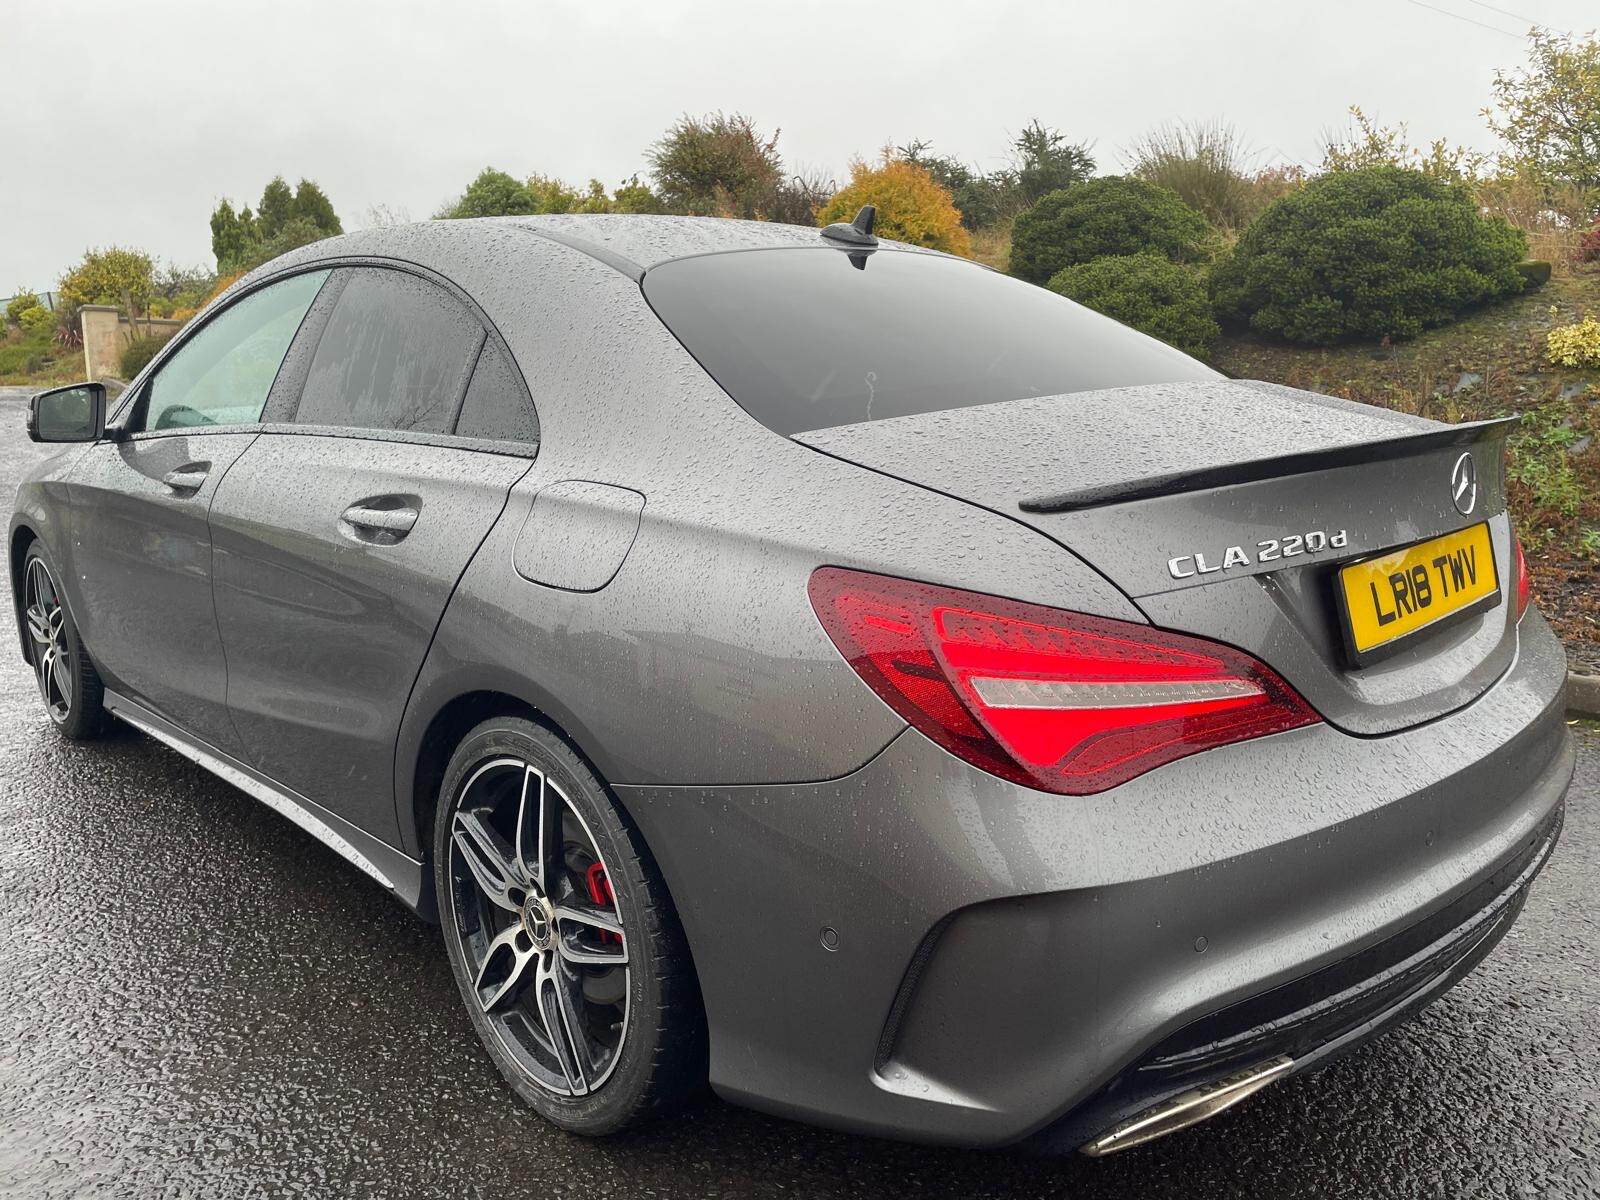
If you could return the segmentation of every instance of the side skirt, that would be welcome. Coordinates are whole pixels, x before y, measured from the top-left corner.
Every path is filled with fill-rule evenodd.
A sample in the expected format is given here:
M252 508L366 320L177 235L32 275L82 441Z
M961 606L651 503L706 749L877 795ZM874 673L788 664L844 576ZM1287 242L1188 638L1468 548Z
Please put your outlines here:
M169 747L289 819L394 894L411 909L418 910L424 882L423 865L314 802L274 782L241 762L197 739L136 702L107 689L103 704L114 716Z

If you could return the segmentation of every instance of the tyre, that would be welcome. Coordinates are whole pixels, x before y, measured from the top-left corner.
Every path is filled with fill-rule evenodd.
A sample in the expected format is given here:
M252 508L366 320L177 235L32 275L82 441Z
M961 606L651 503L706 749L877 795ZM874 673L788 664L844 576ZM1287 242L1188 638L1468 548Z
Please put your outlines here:
M573 1133L602 1136L652 1113L673 1107L700 1088L705 1078L705 1022L691 961L667 891L647 851L598 776L557 733L530 720L504 716L484 722L465 736L445 772L433 833L434 880L450 963L471 1021L501 1073L526 1102L553 1123Z
M23 599L25 630L28 638L28 655L45 708L57 729L70 740L88 740L102 733L106 725L103 684L80 639L76 627L60 596L56 573L37 541L28 549L23 572Z

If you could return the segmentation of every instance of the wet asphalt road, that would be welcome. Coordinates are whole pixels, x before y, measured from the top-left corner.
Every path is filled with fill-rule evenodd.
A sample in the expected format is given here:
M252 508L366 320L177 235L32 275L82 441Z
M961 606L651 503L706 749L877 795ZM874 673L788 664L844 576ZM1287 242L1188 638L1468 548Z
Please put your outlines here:
M1306 1196L1600 1196L1600 728L1578 728L1582 754L1565 837L1512 934L1473 975L1418 1019L1317 1075L1289 1080L1207 1125L1116 1158L1044 1160L903 1146L808 1129L708 1100L680 1119L598 1145L559 1134L519 1107L471 1038L437 936L311 837L156 743L125 729L92 746L71 746L53 734L19 656L9 606L0 620L0 1196L583 1196L1027 1197ZM23 439L21 405L0 396L0 488L7 511L20 472L42 455Z

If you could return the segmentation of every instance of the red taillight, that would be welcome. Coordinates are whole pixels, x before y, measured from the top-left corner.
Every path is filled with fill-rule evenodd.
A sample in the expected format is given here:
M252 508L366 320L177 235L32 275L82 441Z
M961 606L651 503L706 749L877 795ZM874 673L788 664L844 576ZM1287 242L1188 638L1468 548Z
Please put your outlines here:
M1515 553L1516 579L1516 592L1515 607L1516 619L1520 621L1527 609L1531 600L1532 590L1531 576L1520 539L1513 533L1513 541Z
M1018 783L1058 793L1080 795L1101 791L1168 762L1208 748L1315 723L1321 719L1282 679L1260 662L1230 647L1156 628L1047 608L970 592L826 566L812 574L810 600L829 636L858 673L891 708L932 740L974 765Z

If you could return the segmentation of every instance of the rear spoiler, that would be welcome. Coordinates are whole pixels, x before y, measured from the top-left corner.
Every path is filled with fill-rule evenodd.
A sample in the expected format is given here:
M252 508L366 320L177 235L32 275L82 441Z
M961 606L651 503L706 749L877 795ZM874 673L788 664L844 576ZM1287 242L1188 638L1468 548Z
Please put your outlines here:
M1261 481L1353 465L1397 459L1448 446L1473 444L1504 436L1521 418L1520 413L1505 417L1466 423L1399 437L1239 462L1222 466L1175 472L1021 500L1020 509L1032 513L1058 513Z

